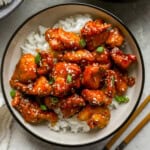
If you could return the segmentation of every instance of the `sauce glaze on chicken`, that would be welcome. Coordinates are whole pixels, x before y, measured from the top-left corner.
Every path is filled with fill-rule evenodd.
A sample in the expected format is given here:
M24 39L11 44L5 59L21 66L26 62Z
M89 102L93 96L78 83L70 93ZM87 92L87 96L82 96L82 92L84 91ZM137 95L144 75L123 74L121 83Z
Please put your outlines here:
M136 62L136 56L132 54L126 54L121 48L125 39L118 27L114 27L110 24L105 22L101 19L87 22L78 34L67 32L60 28L52 29L54 28L49 28L45 33L45 37L51 49L46 51L38 50L38 56L34 56L31 54L23 54L20 59L10 80L10 84L13 89L15 89L15 94L12 100L12 105L22 116L26 122L37 124L47 120L54 126L58 120L58 115L55 111L55 109L60 109L64 118L67 118L76 115L79 120L86 121L91 129L98 128L104 128L109 122L111 114L108 106L112 103L112 99L117 95L121 96L126 94L127 89L135 84L135 78L128 75L128 69L132 64Z

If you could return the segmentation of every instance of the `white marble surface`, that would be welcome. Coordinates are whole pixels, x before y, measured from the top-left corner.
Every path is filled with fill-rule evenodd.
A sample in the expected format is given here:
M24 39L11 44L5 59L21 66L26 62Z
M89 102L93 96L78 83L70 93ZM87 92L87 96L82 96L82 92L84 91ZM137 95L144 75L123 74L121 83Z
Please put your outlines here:
M129 0L125 2L113 2L109 2L105 0L77 0L83 2L85 2L97 5L107 9L118 16L125 22L136 38L141 48L144 59L145 67L145 81L144 91L142 95L141 102L150 92L150 68L149 70L150 62L150 41L149 43L150 35L150 0ZM103 142L91 145L87 147L71 148L60 147L48 144L40 141L28 133L13 119L5 105L4 107L0 108L0 150L17 150L15 149L24 150L43 150L41 149L48 150L64 150L75 149L88 150L92 149L95 150L100 149L104 146L107 141L103 141ZM23 21L30 16L35 13L49 6L56 4L65 2L69 2L69 0L24 0L23 4L16 10L11 14L2 20L0 20L0 60L1 60L5 47L12 34ZM150 150L150 124L147 124L142 130L132 141L125 149L128 150ZM116 145L120 143L121 141L150 110L150 103L147 107L120 138L117 142L113 147L112 150L114 149ZM0 95L0 101L3 99Z

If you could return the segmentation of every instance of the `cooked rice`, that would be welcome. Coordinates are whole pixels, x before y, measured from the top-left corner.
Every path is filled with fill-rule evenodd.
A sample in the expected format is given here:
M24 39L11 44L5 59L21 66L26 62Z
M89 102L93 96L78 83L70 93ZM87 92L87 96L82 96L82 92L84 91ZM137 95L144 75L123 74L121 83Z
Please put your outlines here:
M52 27L55 28L63 28L64 30L69 32L80 33L80 29L85 25L85 23L93 19L92 18L89 14L80 15L82 14L78 14L73 16L68 17L63 20L59 20L58 23L57 23Z
M21 45L22 52L23 54L28 53L32 53L30 54L36 55L37 53L36 49L37 51L37 49L44 50L48 50L50 48L49 45L45 39L45 35L44 37L45 31L48 29L45 27L40 25L38 28L38 32L31 32L27 37L23 45Z

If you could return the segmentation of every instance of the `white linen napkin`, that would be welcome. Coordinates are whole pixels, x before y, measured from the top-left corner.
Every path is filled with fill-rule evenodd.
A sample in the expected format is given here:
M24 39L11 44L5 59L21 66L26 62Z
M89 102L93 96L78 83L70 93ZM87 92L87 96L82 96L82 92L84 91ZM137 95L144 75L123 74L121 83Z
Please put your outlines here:
M7 106L4 106L0 108L0 150L7 150L8 146L7 148L10 139L11 133L10 135L11 130L12 116L6 107Z

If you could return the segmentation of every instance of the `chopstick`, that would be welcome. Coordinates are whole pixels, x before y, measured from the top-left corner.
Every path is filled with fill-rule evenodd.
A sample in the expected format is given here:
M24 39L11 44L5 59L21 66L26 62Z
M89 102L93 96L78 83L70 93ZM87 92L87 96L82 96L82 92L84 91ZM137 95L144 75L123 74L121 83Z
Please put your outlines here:
M112 146L122 134L128 127L132 122L142 111L145 107L150 101L150 95L146 97L146 98L140 105L133 114L124 126L111 138L103 149L104 150L109 150Z
M150 113L148 113L142 121L129 133L126 137L119 145L120 146L116 146L118 147L114 150L123 150L124 148L136 135L150 120Z

